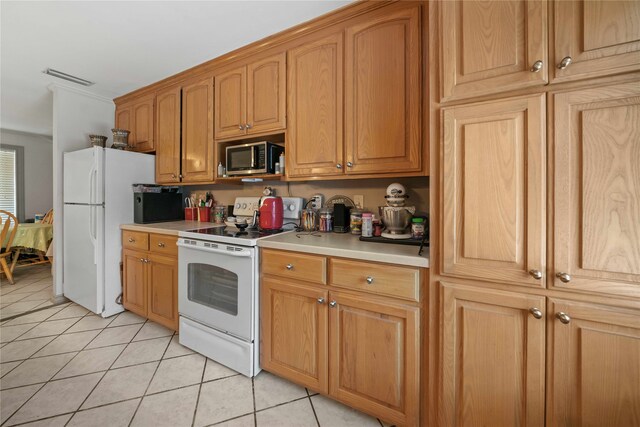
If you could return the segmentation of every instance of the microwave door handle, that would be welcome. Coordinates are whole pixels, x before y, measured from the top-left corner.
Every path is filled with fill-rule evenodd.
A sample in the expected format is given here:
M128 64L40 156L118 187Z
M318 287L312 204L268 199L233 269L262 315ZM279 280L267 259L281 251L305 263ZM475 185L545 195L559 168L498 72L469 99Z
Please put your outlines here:
M256 167L256 157L255 155L257 150L257 146L253 146L252 148L251 146L251 169L255 169Z

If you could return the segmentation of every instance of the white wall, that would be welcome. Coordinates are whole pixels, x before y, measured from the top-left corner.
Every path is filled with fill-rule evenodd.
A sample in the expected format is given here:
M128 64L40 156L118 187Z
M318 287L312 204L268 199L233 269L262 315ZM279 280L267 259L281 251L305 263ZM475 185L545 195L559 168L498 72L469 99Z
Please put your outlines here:
M0 144L5 145L24 146L24 219L34 218L35 213L45 213L53 207L52 164L52 138L48 136L5 129L0 129Z
M63 231L63 201L62 197L63 187L63 153L89 147L89 134L111 135L111 130L114 126L115 107L112 100L105 98L77 89L55 84L48 87L53 93L53 204L55 213L54 230L54 296L61 296L63 292L63 273L62 269L63 261L63 243L62 239ZM106 145L111 146L111 137Z

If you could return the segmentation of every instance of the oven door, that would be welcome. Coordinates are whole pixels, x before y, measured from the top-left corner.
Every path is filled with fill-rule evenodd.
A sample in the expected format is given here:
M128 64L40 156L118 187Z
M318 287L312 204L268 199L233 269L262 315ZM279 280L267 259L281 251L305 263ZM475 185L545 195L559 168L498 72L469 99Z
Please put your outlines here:
M256 249L252 248L179 238L178 242L179 250L179 297L178 306L180 315L215 329L223 333L227 333L249 342L253 339L254 288L256 284Z

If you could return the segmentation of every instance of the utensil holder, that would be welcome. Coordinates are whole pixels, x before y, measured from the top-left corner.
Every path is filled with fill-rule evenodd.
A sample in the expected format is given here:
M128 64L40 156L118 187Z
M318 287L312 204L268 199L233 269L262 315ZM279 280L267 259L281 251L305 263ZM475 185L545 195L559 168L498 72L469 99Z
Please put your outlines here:
M187 207L183 210L185 210L185 220L197 220L197 208L195 207Z
M208 207L198 207L198 221L203 222L210 222L211 218L210 216L211 214L211 209Z

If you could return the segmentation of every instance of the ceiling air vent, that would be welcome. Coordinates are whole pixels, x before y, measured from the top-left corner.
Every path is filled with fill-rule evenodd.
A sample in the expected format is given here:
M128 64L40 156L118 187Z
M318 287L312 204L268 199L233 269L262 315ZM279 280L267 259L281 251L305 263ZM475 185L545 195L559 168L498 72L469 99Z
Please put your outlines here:
M51 76L72 82L78 84L85 86L91 86L95 83L75 76L71 75L49 68L47 68L43 73Z

